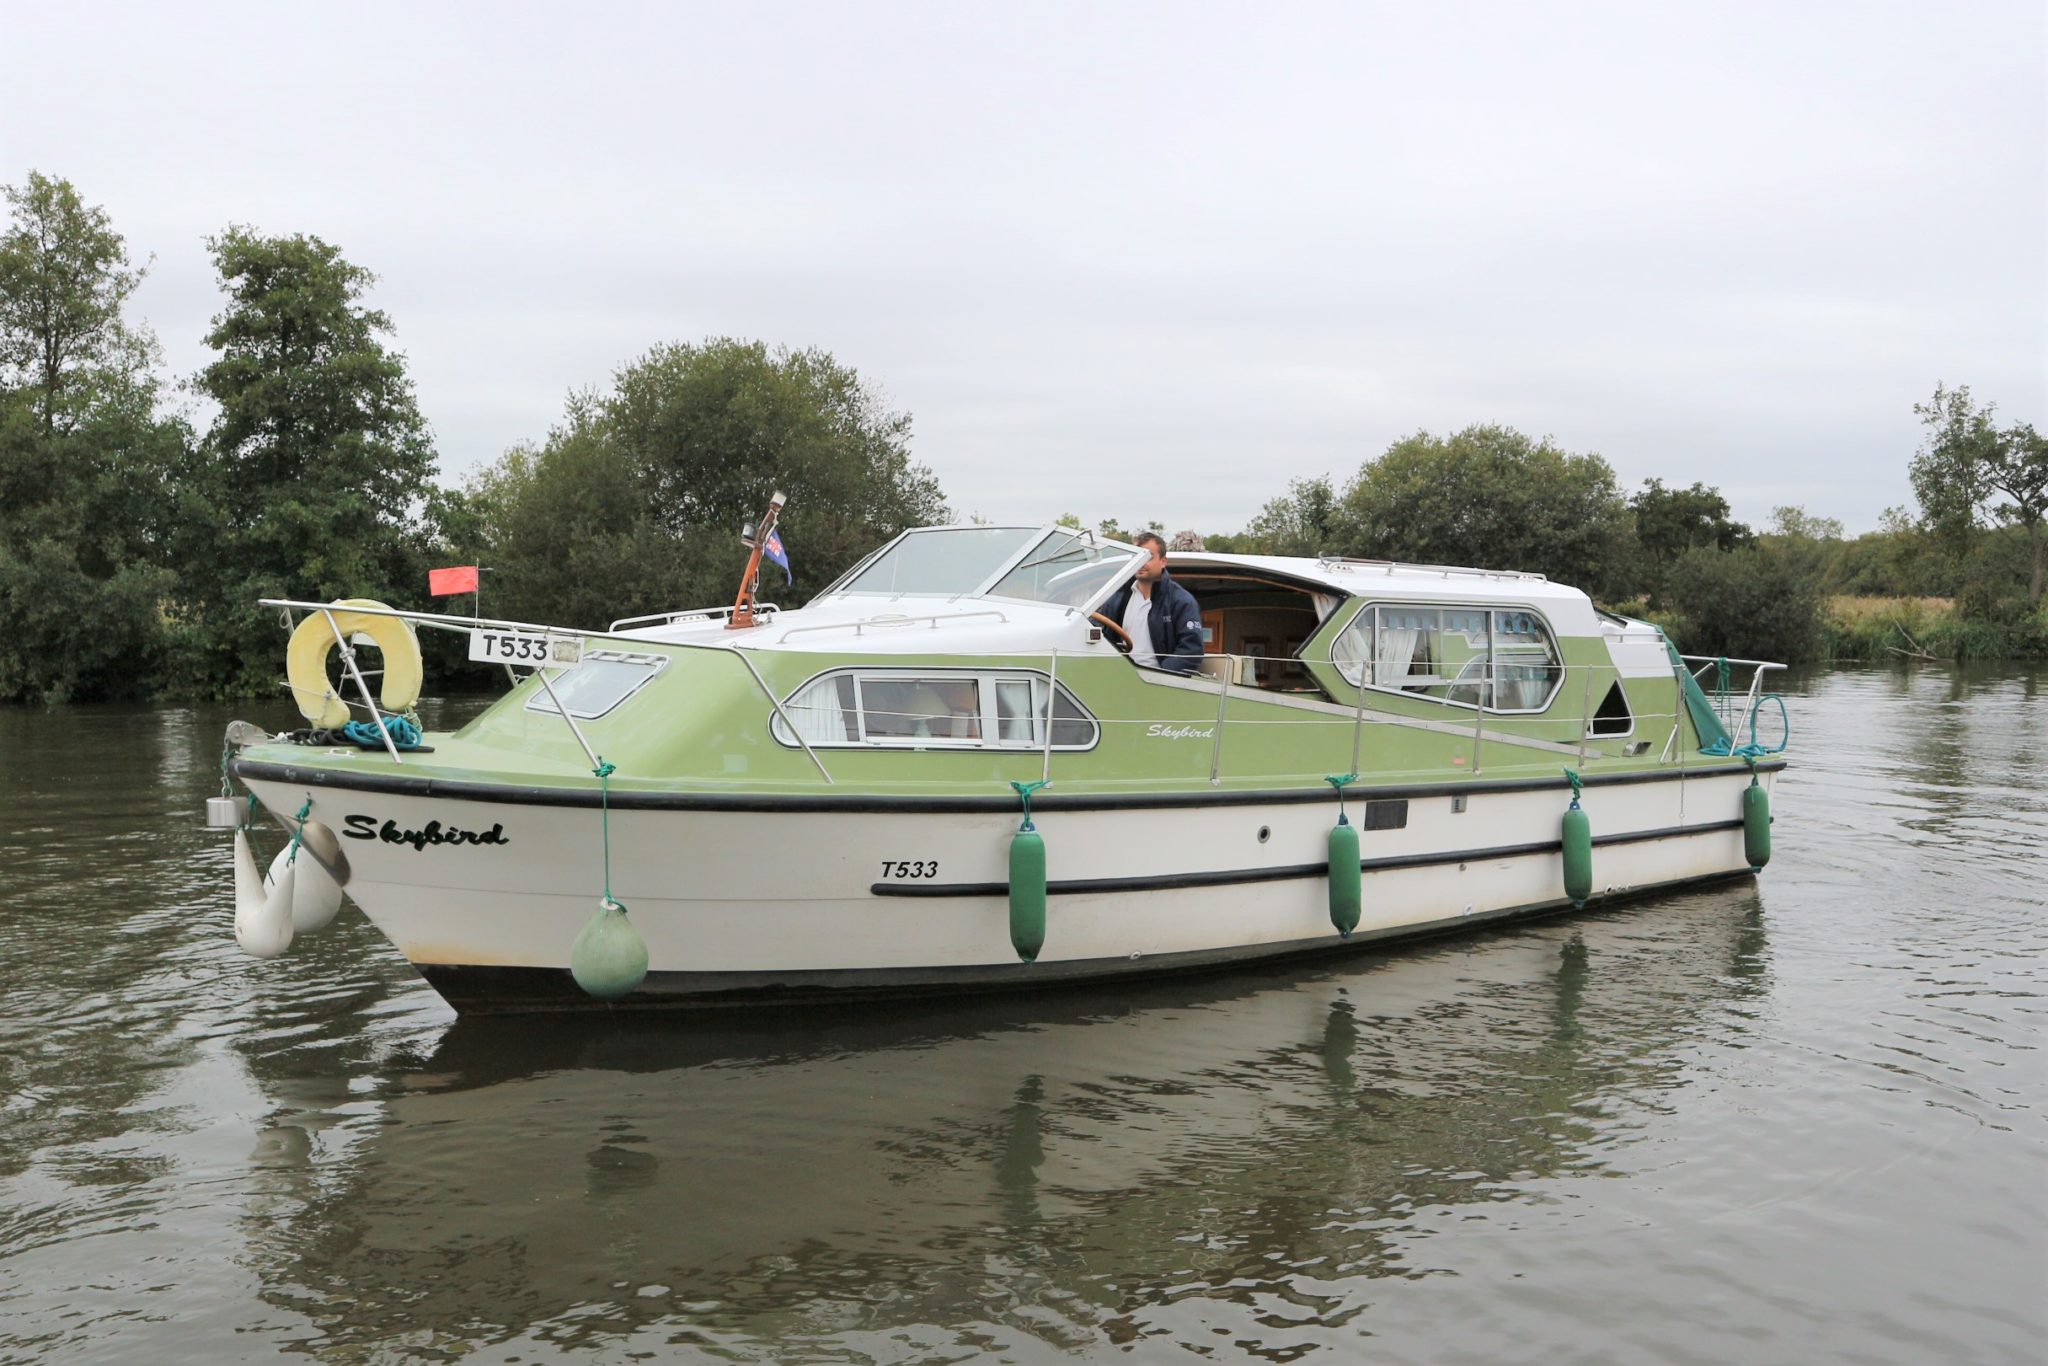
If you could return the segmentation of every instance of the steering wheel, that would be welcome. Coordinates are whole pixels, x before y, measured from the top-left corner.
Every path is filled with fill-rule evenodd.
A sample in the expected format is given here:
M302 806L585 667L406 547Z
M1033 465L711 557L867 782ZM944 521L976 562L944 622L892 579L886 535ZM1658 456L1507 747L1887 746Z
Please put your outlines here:
M1088 619L1111 632L1111 644L1120 652L1127 655L1132 652L1133 644L1129 635L1119 623L1103 613L1097 612L1091 613Z

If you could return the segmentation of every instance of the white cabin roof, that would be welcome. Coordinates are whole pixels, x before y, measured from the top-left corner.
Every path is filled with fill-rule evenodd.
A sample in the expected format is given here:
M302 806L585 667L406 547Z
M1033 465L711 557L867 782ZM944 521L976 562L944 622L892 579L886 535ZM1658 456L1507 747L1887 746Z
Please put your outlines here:
M702 618L652 625L624 633L653 641L731 644L745 648L825 652L1008 654L1090 647L1087 616L1072 605L995 596L987 593L853 593L841 591L814 600L804 608L784 611L743 634L726 632L723 621ZM1170 552L1169 569L1187 577L1239 569L1290 580L1312 590L1360 600L1533 607L1542 613L1560 636L1598 636L1602 623L1586 593L1535 574L1366 560Z
M1238 555L1201 552L1169 552L1168 568L1186 573L1242 567L1283 575L1359 599L1535 607L1542 612L1560 634L1580 636L1600 633L1600 619L1587 593L1537 574L1371 560Z
M1289 557L1170 551L1168 572L1240 566L1262 570L1328 586L1350 595L1378 596L1388 584L1399 584L1405 596L1411 592L1433 592L1431 585L1451 585L1437 596L1474 600L1497 598L1519 601L1586 598L1581 590L1550 581L1540 574L1360 559Z
M990 597L906 594L900 595L839 595L818 599L800 609L778 611L744 632L728 632L722 619L684 621L621 633L653 641L725 645L754 649L833 653L954 654L966 655L1031 653L1055 649L1070 651L1087 647L1090 624L1082 614L1065 606Z

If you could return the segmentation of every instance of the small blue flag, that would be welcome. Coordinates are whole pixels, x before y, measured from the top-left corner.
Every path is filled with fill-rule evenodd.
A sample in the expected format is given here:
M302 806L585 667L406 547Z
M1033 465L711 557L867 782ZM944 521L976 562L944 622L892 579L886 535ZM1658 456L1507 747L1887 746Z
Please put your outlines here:
M782 568L785 573L786 584L793 582L793 575L790 568L790 563L783 545L779 530L772 530L763 543L763 550L766 557Z

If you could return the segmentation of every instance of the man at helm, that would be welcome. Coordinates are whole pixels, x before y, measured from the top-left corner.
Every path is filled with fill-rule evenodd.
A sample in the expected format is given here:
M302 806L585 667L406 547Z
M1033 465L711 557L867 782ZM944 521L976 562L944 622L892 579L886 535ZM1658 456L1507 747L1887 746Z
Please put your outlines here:
M1147 531L1132 538L1135 545L1150 552L1148 560L1140 567L1133 582L1104 602L1102 613L1122 625L1130 643L1133 663L1188 674L1199 672L1204 650L1200 608L1193 596L1168 575L1166 543L1158 534Z

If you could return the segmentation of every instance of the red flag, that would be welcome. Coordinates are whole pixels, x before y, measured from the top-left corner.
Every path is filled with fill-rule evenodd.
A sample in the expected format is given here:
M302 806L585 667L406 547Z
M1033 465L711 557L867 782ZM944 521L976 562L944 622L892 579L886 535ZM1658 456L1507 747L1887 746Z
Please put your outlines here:
M429 570L430 594L434 596L444 596L465 593L472 593L478 591L479 571L478 566L471 565Z

